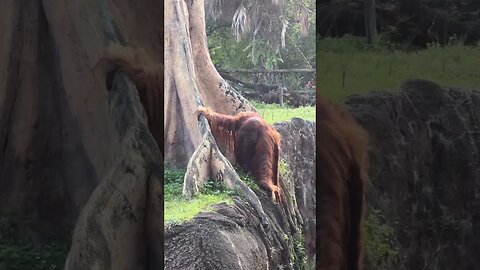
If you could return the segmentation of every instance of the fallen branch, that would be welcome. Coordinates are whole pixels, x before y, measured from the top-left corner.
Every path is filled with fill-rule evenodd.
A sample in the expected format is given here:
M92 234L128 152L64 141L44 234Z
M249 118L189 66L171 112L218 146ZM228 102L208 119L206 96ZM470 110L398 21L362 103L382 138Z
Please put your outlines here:
M229 70L223 69L217 69L219 73L315 73L317 69L313 68L308 68L310 69L274 69L270 70L262 69L227 69Z
M271 90L275 90L280 88L281 86L278 84L265 84L259 83L261 84L256 84L248 82L243 81L232 76L227 73L226 73L219 71L219 74L225 79L238 84L246 88L255 90L256 91L264 92L268 92Z

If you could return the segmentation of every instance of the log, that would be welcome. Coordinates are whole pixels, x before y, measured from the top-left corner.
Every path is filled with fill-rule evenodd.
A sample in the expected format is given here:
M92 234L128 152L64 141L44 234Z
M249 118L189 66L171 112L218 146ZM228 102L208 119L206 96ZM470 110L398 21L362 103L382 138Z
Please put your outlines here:
M217 69L219 72L224 73L315 73L317 69L313 68L311 69L273 69L269 70L261 69Z

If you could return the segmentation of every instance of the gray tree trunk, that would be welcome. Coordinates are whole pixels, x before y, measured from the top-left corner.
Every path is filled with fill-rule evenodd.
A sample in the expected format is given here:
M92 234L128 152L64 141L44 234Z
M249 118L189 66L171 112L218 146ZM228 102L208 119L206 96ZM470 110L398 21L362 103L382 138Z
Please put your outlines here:
M364 5L366 31L368 43L372 44L376 42L377 37L376 16L375 4L375 0L365 0Z

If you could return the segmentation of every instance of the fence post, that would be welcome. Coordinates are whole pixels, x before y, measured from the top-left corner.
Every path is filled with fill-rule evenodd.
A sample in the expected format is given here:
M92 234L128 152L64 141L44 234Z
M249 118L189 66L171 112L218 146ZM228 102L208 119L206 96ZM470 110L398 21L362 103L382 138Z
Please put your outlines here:
M279 99L280 105L282 108L284 104L283 103L283 92L284 88L283 86L279 86Z
M375 0L364 0L364 6L365 22L367 38L369 44L375 44L376 42L377 37L376 20L376 5Z

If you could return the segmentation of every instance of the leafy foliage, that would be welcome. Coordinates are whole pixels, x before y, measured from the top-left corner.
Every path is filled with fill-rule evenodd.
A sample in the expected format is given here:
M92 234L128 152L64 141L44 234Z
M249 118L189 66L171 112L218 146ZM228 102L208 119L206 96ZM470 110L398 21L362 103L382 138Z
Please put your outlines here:
M245 172L241 167L237 166L235 166L235 169L238 174L240 178L250 189L255 190L259 190L259 188L256 182L250 172Z
M306 25L314 24L314 13L315 1L298 1L288 0L283 2L283 8L282 15L276 18L280 23L283 35L278 34L272 38L259 34L245 38L239 40L237 35L221 21L209 22L206 28L211 29L208 33L208 45L211 58L215 66L225 69L268 69L314 68L315 64L315 40L314 29L308 27L308 33L303 33L307 30ZM255 83L274 84L281 84L292 90L304 89L315 87L307 84L315 78L315 73L305 73L303 74L234 74L238 79ZM250 14L247 7L246 14L237 10L241 14L251 18L254 14ZM254 7L258 1L247 1L246 7L251 3ZM279 46L278 39L282 36L281 41L286 46ZM265 24L258 29L268 28ZM220 9L216 7L210 9Z
M164 176L164 193L165 201L169 201L175 198L180 197L181 197L182 193L184 177L186 170L184 169L173 169L166 166L165 165Z
M315 16L314 12L315 8L315 1L311 0L296 1L290 0L283 1L235 0L229 1L228 3L222 0L211 0L206 2L207 26L216 25L220 25L224 27L231 26L231 31L235 41L240 41L244 39L251 41L261 41L266 45L265 49L276 52L281 48L285 48L286 36L289 26L295 25L297 30L303 37L314 31L308 26L314 23Z
M297 269L301 270L306 269L307 261L306 251L304 247L304 238L302 234L301 233L297 233L294 238L294 257L292 261L294 262L295 269Z
M234 37L230 30L226 28L221 28L216 30L208 36L208 46L211 58L215 66L225 69L246 69L261 68L269 70L271 69L310 68L315 66L315 38L313 34L306 37L299 37L299 32L295 29L287 29L286 49L278 50L271 50L268 41L262 40L243 40L236 42ZM296 74L290 76L302 76L301 82L297 86L304 84L315 75L311 74ZM262 74L262 83L278 83L280 78L275 78L272 76L269 78L263 78L268 75ZM259 79L251 75L240 74L238 78L253 82ZM282 75L281 80L286 80L285 84L289 85L290 78Z
M364 223L365 241L365 249L367 260L368 269L400 269L400 265L398 265L399 257L399 251L395 244L396 236L393 228L383 221L384 219L381 215L379 210L369 209L367 217Z
M281 174L285 176L290 174L291 172L289 168L289 166L287 162L285 162L282 158L279 163L279 169Z
M236 196L239 194L237 190L231 189L227 187L226 186L223 182L216 181L210 178L205 181L201 191L203 194L210 195L214 195L225 194L229 196Z

